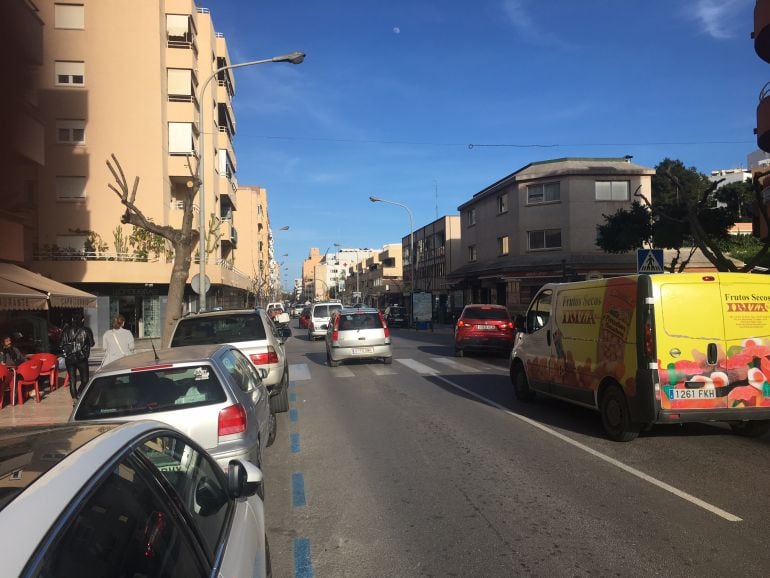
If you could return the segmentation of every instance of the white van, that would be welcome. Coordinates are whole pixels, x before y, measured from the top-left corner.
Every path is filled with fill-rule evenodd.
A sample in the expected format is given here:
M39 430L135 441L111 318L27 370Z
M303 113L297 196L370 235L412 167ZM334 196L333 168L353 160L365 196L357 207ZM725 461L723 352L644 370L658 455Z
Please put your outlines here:
M342 304L338 302L319 302L312 305L309 319L308 330L308 339L312 341L318 338L324 338L331 318L334 313L342 310Z

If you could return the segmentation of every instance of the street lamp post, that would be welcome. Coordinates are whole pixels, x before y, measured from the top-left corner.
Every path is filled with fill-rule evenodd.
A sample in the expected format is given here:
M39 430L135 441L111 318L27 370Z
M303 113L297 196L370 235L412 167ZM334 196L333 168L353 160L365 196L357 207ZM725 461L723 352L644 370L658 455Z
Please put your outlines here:
M301 52L293 52L293 53L277 56L267 59L257 60L229 65L218 68L208 77L202 86L199 98L200 158L198 165L197 178L199 186L199 272L199 310L205 310L206 306L205 268L206 258L206 222L204 185L205 176L204 169L206 155L204 145L204 140L206 129L204 123L206 107L204 101L205 91L211 81L221 72L226 70L274 62L289 62L293 64L300 64L305 59L305 54Z
M374 196L370 196L369 200L374 203L379 202L398 206L404 208L407 212L409 217L410 235L410 258L411 280L411 295L410 299L411 303L410 322L414 324L414 297L416 281L417 257L414 248L413 225L413 215L411 209L405 204L384 199Z

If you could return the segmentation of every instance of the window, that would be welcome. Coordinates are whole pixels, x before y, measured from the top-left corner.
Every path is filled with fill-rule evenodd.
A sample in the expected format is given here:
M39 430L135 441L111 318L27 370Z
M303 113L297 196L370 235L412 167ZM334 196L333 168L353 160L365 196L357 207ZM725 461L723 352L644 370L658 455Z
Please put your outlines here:
M190 16L186 14L167 14L166 19L167 37L170 42L177 42L190 43L193 39Z
M630 185L629 181L596 181L595 186L595 195L597 201L628 201L629 197Z
M149 460L178 494L182 505L200 533L210 560L214 559L227 516L229 503L227 492L217 471L220 467L183 440L170 435L163 435L146 440L138 449L139 453Z
M560 199L560 182L553 182L551 183L546 183L530 185L527 186L527 204L535 204L559 201Z
M168 138L169 154L173 155L178 154L191 154L195 152L193 127L192 123L169 122L168 125Z
M561 231L560 229L553 229L549 230L527 231L528 241L528 250L536 250L562 248Z
M507 212L507 194L504 194L497 197L497 210L498 214L501 214Z
M55 84L58 86L84 86L84 72L85 66L83 61L55 61Z
M527 333L532 333L542 328L547 324L551 314L552 290L545 290L537 296L527 313L526 321L527 329Z
M475 225L476 221L476 212L475 208L473 208L468 210L467 215L467 226L471 226Z
M467 255L468 259L468 262L475 262L477 258L477 253L476 246L472 245L468 247L468 251Z
M84 29L84 5L80 4L70 4L56 3L54 6L54 27L58 29Z
M59 249L66 251L85 252L85 244L88 238L84 235L57 235L56 240L56 244Z
M191 101L194 94L194 80L193 71L189 69L179 69L169 68L167 71L167 88L169 100L176 101Z
M55 180L56 196L57 200L81 200L86 198L86 177L82 176L57 176Z
M498 255L501 256L508 255L509 251L509 237L507 236L497 237Z
M190 534L180 522L180 515L172 512L174 506L166 493L160 492L157 483L148 484L143 472L136 462L136 458L131 456L112 468L93 492L84 495L73 501L77 508L62 525L39 563L29 574L37 576L152 576L177 577L198 576L206 574L190 540ZM193 502L207 508L210 500L202 501L196 493L186 496L188 503Z
M56 120L57 141L58 143L69 144L85 144L85 120Z

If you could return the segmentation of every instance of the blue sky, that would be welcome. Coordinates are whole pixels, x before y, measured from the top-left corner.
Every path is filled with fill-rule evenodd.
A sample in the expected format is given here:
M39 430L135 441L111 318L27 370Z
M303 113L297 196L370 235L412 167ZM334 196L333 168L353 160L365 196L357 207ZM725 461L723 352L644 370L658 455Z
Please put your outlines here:
M756 56L751 38L754 0L550 0L216 0L208 3L217 30L226 34L233 64L299 50L308 54L303 65L271 64L236 70L236 97L238 181L267 187L272 228L288 225L290 230L276 233L277 255L287 253L288 279L300 276L301 264L312 245L322 250L334 244L377 247L398 240L408 232L407 214L397 207L368 202L369 194L409 204L415 214L415 229L444 214L456 214L456 207L486 186L530 162L568 156L633 156L635 162L652 168L665 157L678 158L702 171L746 166L746 155L757 148L753 133L759 91L770 76L770 67Z

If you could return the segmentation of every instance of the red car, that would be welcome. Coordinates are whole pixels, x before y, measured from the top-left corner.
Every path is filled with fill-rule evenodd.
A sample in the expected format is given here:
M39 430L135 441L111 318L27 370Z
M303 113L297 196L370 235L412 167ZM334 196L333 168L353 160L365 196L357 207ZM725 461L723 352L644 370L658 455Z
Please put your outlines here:
M501 352L508 355L512 349L514 341L514 324L505 306L490 304L474 304L466 306L456 324L454 348L455 356L462 357L465 350Z
M304 307L299 317L299 329L307 329L309 324L310 312L310 307Z

